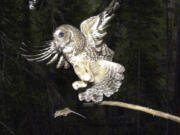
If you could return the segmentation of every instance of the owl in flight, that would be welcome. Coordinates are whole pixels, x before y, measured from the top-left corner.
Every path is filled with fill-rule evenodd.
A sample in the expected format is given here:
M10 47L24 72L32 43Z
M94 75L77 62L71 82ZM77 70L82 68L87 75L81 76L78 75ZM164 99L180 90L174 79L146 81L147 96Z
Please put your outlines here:
M102 12L96 16L91 17L81 23L80 30L71 25L65 24L60 26L56 28L55 32L53 34L53 40L49 43L45 49L40 50L41 53L33 55L29 55L21 54L29 61L34 61L39 62L44 61L50 59L46 64L51 64L57 62L56 68L64 67L66 69L72 66L76 74L80 80L72 83L72 87L77 90L82 88L86 90L79 92L78 96L80 101L84 100L87 102L93 101L94 102L98 102L103 101L103 96L109 97L119 90L121 83L124 78L123 73L125 69L122 65L112 62L112 60L114 53L110 48L108 48L107 44L103 42L103 39L107 33L106 30L109 25L109 21L113 18L115 10L119 7L119 3L117 0L113 0L107 8Z

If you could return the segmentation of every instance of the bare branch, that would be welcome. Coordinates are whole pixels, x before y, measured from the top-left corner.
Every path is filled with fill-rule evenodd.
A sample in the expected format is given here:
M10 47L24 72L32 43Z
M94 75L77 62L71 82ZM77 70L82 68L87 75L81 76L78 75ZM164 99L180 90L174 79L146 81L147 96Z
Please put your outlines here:
M156 110L150 108L137 105L127 103L116 101L104 101L97 104L93 103L84 103L84 106L89 107L96 105L101 105L114 106L126 108L139 111L144 112L149 114L153 114L151 115L167 119L174 121L178 123L180 123L180 117L166 113Z
M0 120L0 125L1 125L7 129L12 135L15 135L15 133L6 125L2 122Z

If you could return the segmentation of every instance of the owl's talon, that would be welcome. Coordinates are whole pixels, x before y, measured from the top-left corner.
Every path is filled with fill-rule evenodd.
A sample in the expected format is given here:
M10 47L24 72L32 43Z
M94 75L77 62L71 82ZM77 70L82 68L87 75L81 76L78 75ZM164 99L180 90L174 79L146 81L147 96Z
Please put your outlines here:
M79 88L78 84L74 82L72 85L72 87L76 90L80 89Z
M94 79L91 75L87 74L83 75L81 79L84 81L91 82L95 81L94 80Z
M82 76L82 80L86 81L90 81L91 80L91 76L88 74L86 74Z
M78 90L79 88L83 88L87 87L87 84L85 82L81 81L77 81L73 83L72 86L75 90Z

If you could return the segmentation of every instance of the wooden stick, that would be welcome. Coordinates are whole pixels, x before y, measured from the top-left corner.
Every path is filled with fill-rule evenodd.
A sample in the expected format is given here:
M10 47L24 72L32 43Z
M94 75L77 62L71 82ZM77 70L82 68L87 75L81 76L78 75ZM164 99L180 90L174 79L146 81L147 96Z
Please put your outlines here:
M94 103L84 103L83 105L86 107L90 107L96 105L101 105L114 106L126 108L139 111L144 112L149 114L153 114L151 115L167 119L174 121L178 123L180 123L180 117L167 113L156 110L150 108L137 105L127 103L116 101L103 101L101 102L96 104Z
M15 133L6 125L2 122L0 120L0 125L1 125L7 129L12 135L15 135Z

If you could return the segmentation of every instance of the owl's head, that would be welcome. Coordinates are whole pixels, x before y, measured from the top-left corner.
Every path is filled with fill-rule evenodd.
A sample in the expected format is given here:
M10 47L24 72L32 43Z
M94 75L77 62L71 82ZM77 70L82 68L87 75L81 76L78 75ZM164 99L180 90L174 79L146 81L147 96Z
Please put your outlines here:
M85 42L86 42L84 35L76 28L70 25L62 25L58 27L53 34L53 40L49 43L47 45L44 49L38 51L41 53L37 54L37 53L34 55L26 55L22 54L27 60L32 61L38 61L38 62L50 59L50 61L46 64L50 64L52 63L58 59L58 57L60 58L58 66L56 67L60 67L59 65L61 65L62 61L66 58L64 57L68 58L68 56L72 56L77 55L81 52L82 52L85 46Z
M70 25L63 25L59 27L58 27L53 34L53 39L51 43L51 49L56 51L57 53L70 54L72 53L76 55L77 54L80 52L82 52L84 48L85 44L85 38L81 32L76 28Z

